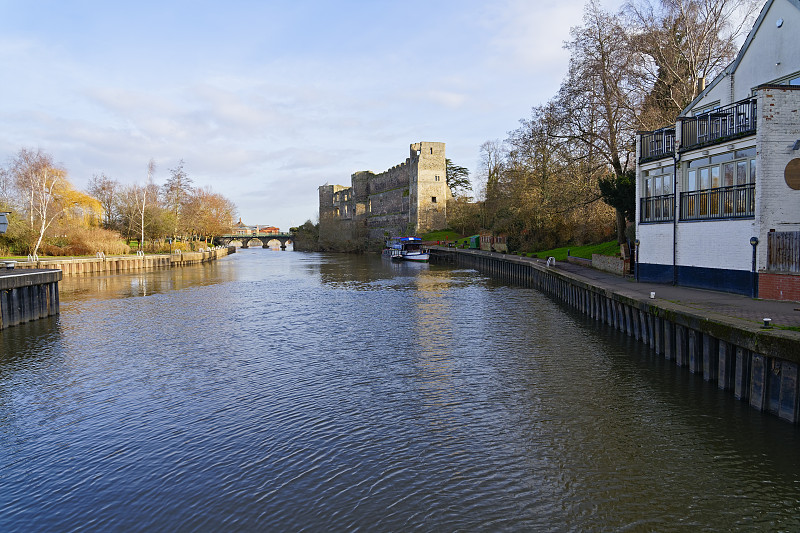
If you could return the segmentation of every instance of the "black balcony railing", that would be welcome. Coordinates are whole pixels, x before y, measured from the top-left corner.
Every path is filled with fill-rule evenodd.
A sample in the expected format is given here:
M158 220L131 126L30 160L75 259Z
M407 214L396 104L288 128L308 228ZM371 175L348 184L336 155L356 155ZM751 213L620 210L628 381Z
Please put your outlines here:
M729 140L754 134L756 130L756 98L750 98L694 117L681 119L681 151L685 151L708 145L724 142Z
M733 186L716 188L698 191L684 192L680 194L680 220L699 220L753 217L755 212L755 184Z
M641 143L640 150L640 162L650 161L672 156L675 150L675 127L664 128L651 132L645 132L640 134Z
M644 223L651 222L667 222L673 220L674 206L674 195L671 194L649 197L644 197L640 199L640 222Z

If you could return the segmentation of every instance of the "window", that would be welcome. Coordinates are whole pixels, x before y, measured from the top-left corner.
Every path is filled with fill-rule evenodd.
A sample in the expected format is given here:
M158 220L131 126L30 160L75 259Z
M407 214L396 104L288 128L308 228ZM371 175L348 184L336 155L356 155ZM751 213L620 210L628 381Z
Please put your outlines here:
M438 181L436 182L440 181L440 177L439 175L435 175L435 181Z
M680 220L693 220L727 218L750 217L754 216L754 186L756 175L755 148L748 149L699 159L688 162L681 199Z
M716 100L716 102L709 104L695 110L694 109L693 115L698 116L703 114L708 113L720 107L720 102Z
M431 197L431 202L433 203L437 203L437 198L435 197Z
M673 166L669 166L643 172L643 193L640 208L640 222L664 222L671 221L673 217L673 211L674 199L672 183L673 181Z

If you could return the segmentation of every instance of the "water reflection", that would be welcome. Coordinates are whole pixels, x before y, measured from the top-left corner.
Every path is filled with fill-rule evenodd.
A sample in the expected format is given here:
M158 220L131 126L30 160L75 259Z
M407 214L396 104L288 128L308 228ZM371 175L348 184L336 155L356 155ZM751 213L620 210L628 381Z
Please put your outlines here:
M122 297L140 297L193 287L233 281L237 278L235 271L227 263L231 260L227 257L215 262L188 266L180 268L142 270L113 274L66 276L60 284L60 293L62 301L68 302L86 299L114 299Z
M627 337L565 309L539 293L496 283L474 272L433 265L396 265L379 258L279 252L250 248L211 265L102 277L67 278L63 283L61 316L0 331L0 531L124 530L490 530L549 530L798 529L796 504L800 494L797 428L761 415Z

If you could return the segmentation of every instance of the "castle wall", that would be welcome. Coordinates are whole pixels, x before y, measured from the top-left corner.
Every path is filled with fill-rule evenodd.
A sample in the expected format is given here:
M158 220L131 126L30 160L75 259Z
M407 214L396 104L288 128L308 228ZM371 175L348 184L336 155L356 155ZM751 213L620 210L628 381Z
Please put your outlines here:
M351 175L351 187L325 185L320 188L320 240L343 233L343 223L349 224L348 239L365 232L370 240L382 241L386 236L398 236L429 231L446 227L446 204L452 195L446 183L445 143L420 142L410 145L410 157L404 162L378 174L367 171L357 172Z

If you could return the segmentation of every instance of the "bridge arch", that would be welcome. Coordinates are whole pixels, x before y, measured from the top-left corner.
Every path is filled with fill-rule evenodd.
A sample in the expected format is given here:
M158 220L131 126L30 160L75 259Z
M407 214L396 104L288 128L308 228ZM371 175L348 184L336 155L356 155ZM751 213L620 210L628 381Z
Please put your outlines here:
M256 240L262 243L262 248L269 248L269 241L277 240L280 244L280 248L285 251L287 247L287 243L293 243L293 235L289 234L271 234L269 235L222 235L214 238L213 240L214 244L228 246L231 242L238 241L242 242L242 248L249 248L250 242Z

